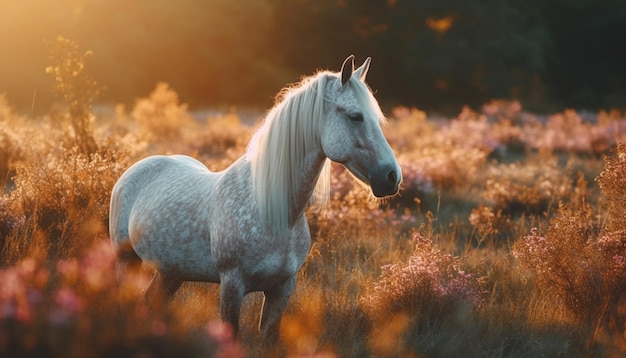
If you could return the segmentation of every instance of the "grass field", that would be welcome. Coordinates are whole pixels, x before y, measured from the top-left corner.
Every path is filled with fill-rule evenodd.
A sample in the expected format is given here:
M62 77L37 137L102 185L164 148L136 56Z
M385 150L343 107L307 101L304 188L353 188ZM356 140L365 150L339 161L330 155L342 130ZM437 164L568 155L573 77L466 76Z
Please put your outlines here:
M219 323L218 285L186 283L164 311L152 312L141 299L152 272L141 272L118 283L114 274L115 257L108 242L108 200L113 185L128 165L150 154L180 153L194 156L214 171L224 168L243 153L254 128L241 122L236 110L199 121L193 118L174 90L163 84L128 110L119 105L111 115L95 115L91 105L95 93L83 90L94 84L63 74L63 68L51 67L66 104L39 119L17 114L0 95L0 183L4 188L0 201L0 356L97 357L251 356L270 355L336 357L596 357L616 357L626 353L626 179L626 146L619 145L626 137L626 115L620 111L602 112L587 119L570 110L543 117L524 112L518 102L492 101L476 112L464 107L455 118L434 119L414 108L394 108L384 131L402 166L404 181L400 195L384 203L376 202L339 164L333 167L332 181L333 197L328 207L308 211L313 239L312 251L298 275L298 286L281 323L281 344L276 351L264 353L255 329L261 302L259 295L251 295L244 300L242 338L235 342L228 328Z

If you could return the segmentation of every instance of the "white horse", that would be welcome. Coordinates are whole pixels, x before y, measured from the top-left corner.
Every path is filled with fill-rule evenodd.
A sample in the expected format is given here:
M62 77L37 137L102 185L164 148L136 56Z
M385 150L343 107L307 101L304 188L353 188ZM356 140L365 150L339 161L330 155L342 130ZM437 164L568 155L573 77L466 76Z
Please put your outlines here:
M311 238L304 210L312 198L323 201L329 197L330 160L341 163L362 182L368 184L376 198L397 194L401 178L401 171L392 151L381 130L384 117L374 97L364 82L370 63L370 57L354 71L354 57L350 56L344 62L340 73L320 72L283 91L281 97L251 141L246 154L225 170L217 173L209 171L205 165L188 156L152 156L135 163L121 177L112 190L110 213L110 237L119 254L119 274L127 264L144 262L156 268L156 274L146 293L147 300L166 298L174 294L185 280L221 283L220 300L221 319L231 324L237 334L242 298L249 292L262 291L265 297L260 325L262 337L276 340L280 318L295 287L297 273L309 252Z

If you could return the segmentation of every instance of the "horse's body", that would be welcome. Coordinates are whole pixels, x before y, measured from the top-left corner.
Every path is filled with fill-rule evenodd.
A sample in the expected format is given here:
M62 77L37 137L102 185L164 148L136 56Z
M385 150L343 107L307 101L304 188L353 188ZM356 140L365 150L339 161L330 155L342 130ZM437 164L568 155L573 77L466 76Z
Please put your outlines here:
M319 192L322 199L328 196L329 159L342 163L360 180L370 185L375 195L379 197L396 194L401 178L399 167L380 129L383 119L378 106L363 81L369 65L369 59L355 72L351 56L344 64L341 75L323 72L302 82L301 86L287 91L285 97L268 115L263 126L254 137L247 154L220 173L210 172L200 161L184 156L155 156L144 159L131 166L116 183L111 197L110 228L111 240L119 252L120 264L144 261L158 270L146 294L150 298L171 296L185 280L221 283L221 315L237 332L241 302L246 293L262 290L266 294L261 323L262 333L276 335L280 317L295 287L295 276L310 250L310 234L304 211L314 192Z

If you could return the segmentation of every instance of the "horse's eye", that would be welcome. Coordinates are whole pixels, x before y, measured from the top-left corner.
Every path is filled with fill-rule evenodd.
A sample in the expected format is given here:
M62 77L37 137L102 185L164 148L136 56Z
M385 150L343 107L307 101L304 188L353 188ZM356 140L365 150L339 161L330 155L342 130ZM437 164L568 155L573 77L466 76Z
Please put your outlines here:
M362 122L364 119L363 114L359 112L360 113L354 113L348 114L349 119L352 121L358 122Z

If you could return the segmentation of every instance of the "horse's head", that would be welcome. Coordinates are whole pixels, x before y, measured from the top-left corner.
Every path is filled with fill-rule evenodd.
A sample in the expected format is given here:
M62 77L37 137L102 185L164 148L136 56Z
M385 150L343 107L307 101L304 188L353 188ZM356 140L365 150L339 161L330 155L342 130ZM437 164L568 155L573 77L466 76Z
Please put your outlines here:
M354 56L350 56L344 61L341 72L326 91L327 103L326 113L327 117L322 132L321 140L323 152L329 159L342 164L360 180L369 185L375 197L383 197L397 194L401 180L401 171L393 152L385 138L382 132L381 125L385 119L377 102L369 89L364 82L370 63L370 57L358 68L354 70Z

